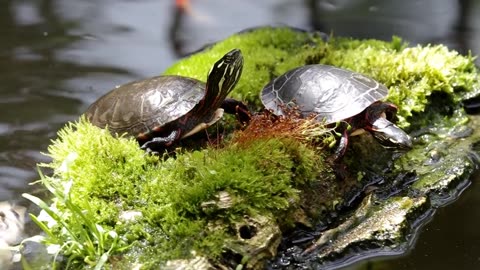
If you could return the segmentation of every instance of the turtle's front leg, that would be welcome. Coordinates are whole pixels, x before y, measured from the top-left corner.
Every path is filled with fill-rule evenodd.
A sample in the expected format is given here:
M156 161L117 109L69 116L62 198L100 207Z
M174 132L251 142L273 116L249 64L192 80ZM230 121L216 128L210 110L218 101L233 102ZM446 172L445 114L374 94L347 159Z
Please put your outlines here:
M347 128L343 128L342 135L339 140L337 148L335 150L334 154L331 155L327 160L327 161L331 166L334 171L335 176L336 175L337 179L341 180L345 179L348 174L347 169L345 165L342 161L343 158L346 152L349 140L349 136Z
M231 114L235 114L237 118L237 120L243 124L245 124L249 122L251 118L251 114L246 104L240 101L231 98L227 98L221 103L221 108L223 108L225 112Z
M168 136L160 137L154 137L150 140L141 145L141 149L146 150L150 152L158 152L157 150L163 149L170 146L171 145L175 142L179 140L181 136L181 131L180 129L176 129L171 132Z
M342 135L339 140L338 145L334 153L331 158L332 161L336 163L340 162L345 154L348 146L349 138L348 131L346 127L342 132Z

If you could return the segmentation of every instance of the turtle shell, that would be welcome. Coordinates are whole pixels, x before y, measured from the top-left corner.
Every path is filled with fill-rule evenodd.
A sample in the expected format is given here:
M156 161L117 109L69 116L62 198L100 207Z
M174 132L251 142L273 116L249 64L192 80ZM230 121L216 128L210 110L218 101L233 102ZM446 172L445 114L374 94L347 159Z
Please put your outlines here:
M386 97L388 93L388 89L383 85L373 79L361 74L348 70L326 65L307 65L293 69L274 79L266 85L261 93L261 100L266 108L272 110L274 114L283 115L283 108L297 106L301 113L305 117L314 114L318 120L324 120L327 124L340 121L349 118L358 114L373 103Z
M107 126L111 132L121 134L126 133L132 136L136 137L149 132L153 129L163 126L180 118L192 110L194 106L200 102L205 94L205 83L195 79L179 76L158 76L147 79L133 82L117 87L100 98L89 107L85 114L88 120L96 126L104 128Z

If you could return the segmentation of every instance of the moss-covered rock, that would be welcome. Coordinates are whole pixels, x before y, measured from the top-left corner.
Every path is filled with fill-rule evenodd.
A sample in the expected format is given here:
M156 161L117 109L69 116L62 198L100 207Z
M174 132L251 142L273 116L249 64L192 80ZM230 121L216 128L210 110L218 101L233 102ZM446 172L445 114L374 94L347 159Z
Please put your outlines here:
M343 181L338 181L325 160L325 138L332 138L331 133L318 123L294 117L277 119L264 114L255 115L248 127L225 134L213 134L224 141L208 144L203 148L178 148L175 153L160 157L147 154L138 148L138 143L132 138L115 137L82 119L65 127L48 150L53 162L42 165L53 169L53 176L43 176L41 182L54 193L53 203L49 205L29 197L42 206L51 218L34 218L47 233L46 244L63 246L58 252L71 259L67 263L82 268L85 261L91 265L110 264L118 269L172 267L200 265L205 268L217 266L235 268L238 264L260 269L268 258L274 256L281 237L298 225L312 229L317 225L330 231L328 241L318 240L322 246L326 243L343 243L337 247L323 246L332 253L313 256L318 259L342 256L355 243L365 248L392 243L397 245L411 228L407 223L414 216L420 216L435 190L455 188L455 184L444 186L434 181L439 174L448 174L454 183L470 174L474 165L462 153L460 163L446 157L451 149L468 149L477 137L471 137L465 125L470 121L458 104L461 99L478 91L478 74L471 56L463 56L442 46L407 47L400 39L394 38L389 42L331 37L326 42L320 35L283 28L266 27L235 35L173 65L164 73L184 75L204 80L212 63L231 48L241 48L245 59L243 75L232 96L246 101L256 110L262 108L258 93L268 81L290 69L304 64L321 63L343 67L372 76L390 88L388 100L398 105L400 125L411 130L415 140L415 149L399 159L400 154L378 147L367 134L359 139L353 138L345 159L349 173ZM336 219L342 210L355 208L372 189L376 193L366 197L376 201L356 211L343 223ZM360 235L364 236L345 242L348 235ZM457 140L461 136L473 139L464 143ZM431 103L440 96L443 103ZM432 162L438 155L443 163ZM382 230L389 226L400 230Z
M256 228L255 235L271 235L261 231L272 231L273 226L290 228L294 221L288 214L300 205L302 188L326 172L321 154L315 149L300 140L286 136L271 136L274 132L267 132L270 136L250 138L247 131L240 132L230 144L191 152L179 150L174 158L152 156L139 149L138 144L133 138L115 138L106 131L93 126L83 118L79 122L70 124L59 132L59 137L48 149L53 162L43 165L54 169L54 176L42 178L44 184L62 190L68 186L68 197L54 201L54 208L67 212L73 211L65 201L66 200L82 209L88 209L88 218L106 230L113 230L122 237L124 246L132 245L124 255L129 262L140 262L146 269L163 264L170 260L190 257L193 251L214 261L219 259L225 250L237 250L239 246L235 239L242 234L243 226L238 226L249 216L263 219L267 216L276 217L268 223L273 225ZM78 220L70 218L49 229L58 236L50 245L71 241L70 236L61 233L65 226L77 229ZM245 247L246 253L237 255L254 259ZM279 232L276 237L277 245L280 238ZM237 244L229 248L228 242Z

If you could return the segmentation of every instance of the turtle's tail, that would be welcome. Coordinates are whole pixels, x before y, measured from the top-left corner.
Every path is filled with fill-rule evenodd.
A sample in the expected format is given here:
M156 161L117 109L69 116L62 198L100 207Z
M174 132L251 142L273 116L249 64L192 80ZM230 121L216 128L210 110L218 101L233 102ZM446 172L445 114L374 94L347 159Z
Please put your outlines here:
M212 112L221 106L222 103L230 92L232 91L240 79L243 67L243 57L241 51L238 49L234 49L225 55L214 64L208 75L206 87L206 92L203 100L199 103L197 108L199 112Z

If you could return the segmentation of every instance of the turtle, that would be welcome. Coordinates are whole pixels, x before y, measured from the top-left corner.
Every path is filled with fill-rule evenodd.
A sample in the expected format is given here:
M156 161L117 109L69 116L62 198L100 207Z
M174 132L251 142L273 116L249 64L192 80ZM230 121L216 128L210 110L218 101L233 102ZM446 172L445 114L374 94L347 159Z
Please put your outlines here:
M262 90L260 96L263 105L275 115L286 115L285 110L294 108L298 109L302 117L313 116L316 120L321 121L327 125L336 125L341 137L336 150L333 156L333 160L338 160L343 157L347 148L349 136L359 135L365 131L369 132L386 148L410 149L412 145L411 139L407 133L393 123L396 118L397 108L394 104L382 101L388 94L388 88L384 85L365 75L330 65L313 64L298 67L290 70L269 82Z
M235 87L241 76L243 65L243 57L240 49L233 49L227 53L213 65L207 77L206 83L196 79L177 75L162 75L128 83L120 86L110 91L90 105L85 113L86 118L94 125L102 128L106 128L113 134L124 134L136 138L142 149L158 152L157 150L167 148L180 140L198 132L217 122L223 115L224 111L228 113L235 113L242 122L249 122L249 112L247 106L242 102L226 97Z

